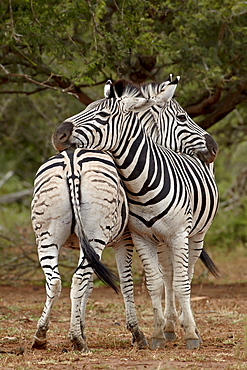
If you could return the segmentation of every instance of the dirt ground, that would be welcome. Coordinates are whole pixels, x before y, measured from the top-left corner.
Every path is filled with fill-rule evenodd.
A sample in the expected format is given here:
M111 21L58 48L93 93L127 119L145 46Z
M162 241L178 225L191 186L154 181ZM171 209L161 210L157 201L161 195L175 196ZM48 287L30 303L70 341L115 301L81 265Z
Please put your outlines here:
M50 329L48 333L48 346L46 350L31 350L31 344L33 335L44 304L45 296L44 287L27 286L13 287L0 285L0 369L7 369L111 369L240 369L247 369L247 283L228 285L202 284L193 285L192 296L192 306L196 321L204 343L196 350L186 350L182 331L178 326L176 341L168 344L166 349L153 351L148 349L139 350L131 345L131 336L125 327L125 318L123 302L121 294L117 295L108 287L95 288L88 303L86 332L88 345L91 351L87 356L71 350L71 346L67 337L69 325L70 307L69 288L64 288L60 297L53 309ZM140 326L149 340L152 333L152 312L149 298L144 286L137 286L136 291L136 303Z

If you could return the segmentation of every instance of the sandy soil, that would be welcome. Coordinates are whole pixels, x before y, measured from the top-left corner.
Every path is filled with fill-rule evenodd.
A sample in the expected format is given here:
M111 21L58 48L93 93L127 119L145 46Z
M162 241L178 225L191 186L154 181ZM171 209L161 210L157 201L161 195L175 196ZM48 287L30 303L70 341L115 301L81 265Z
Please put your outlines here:
M202 346L196 350L186 350L182 330L177 326L177 341L168 344L166 349L154 351L148 349L139 350L131 345L131 336L125 327L125 318L123 301L121 295L117 295L107 287L95 288L88 303L86 332L88 345L91 350L90 354L85 355L71 350L71 346L67 336L68 332L70 311L69 288L64 288L60 297L53 310L50 328L48 335L48 346L46 350L31 350L32 339L45 299L45 292L44 287L25 286L16 287L0 286L0 369L7 369L139 369L247 369L247 283L226 285L202 284L193 285L192 298L192 306L197 324L203 340ZM149 298L144 286L137 286L136 291L136 303L140 325L149 340L152 334L152 312Z

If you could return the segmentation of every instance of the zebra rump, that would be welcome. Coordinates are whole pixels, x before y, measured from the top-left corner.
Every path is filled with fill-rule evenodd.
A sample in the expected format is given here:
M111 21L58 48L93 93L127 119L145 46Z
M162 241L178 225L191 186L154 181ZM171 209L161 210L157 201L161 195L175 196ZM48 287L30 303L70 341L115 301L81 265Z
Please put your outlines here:
M100 280L111 287L118 294L118 288L116 284L119 280L117 276L112 272L100 261L99 256L93 248L90 243L84 230L83 221L81 215L80 188L80 184L82 180L80 172L74 170L73 165L74 149L69 148L66 153L70 161L69 171L66 173L72 212L75 220L76 230L76 234L79 240L80 247L83 249L84 256L93 270ZM80 266L78 266L76 272L80 269L84 261L82 261Z

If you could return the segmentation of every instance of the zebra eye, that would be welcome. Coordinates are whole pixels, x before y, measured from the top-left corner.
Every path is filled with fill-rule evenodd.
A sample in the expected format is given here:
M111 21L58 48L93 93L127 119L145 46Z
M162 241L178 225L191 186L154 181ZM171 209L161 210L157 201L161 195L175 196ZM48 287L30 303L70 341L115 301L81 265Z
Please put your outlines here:
M96 114L99 114L97 115L101 117L105 117L109 116L109 112L107 111L101 111Z
M95 116L95 120L102 125L107 125L107 124L109 120L109 116L110 118L111 113L108 109L104 109L102 110L97 112Z
M187 120L187 116L184 114L181 114L177 115L177 117L181 122L185 122Z

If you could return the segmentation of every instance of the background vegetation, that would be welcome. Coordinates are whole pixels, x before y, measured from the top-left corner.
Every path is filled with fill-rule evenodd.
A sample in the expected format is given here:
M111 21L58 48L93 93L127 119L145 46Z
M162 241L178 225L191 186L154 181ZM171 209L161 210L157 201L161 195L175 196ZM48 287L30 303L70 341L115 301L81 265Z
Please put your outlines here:
M48 2L43 0L1 0L0 5L1 22L0 29L0 162L0 251L1 255L0 268L1 282L11 279L39 279L43 277L33 268L38 266L35 243L30 222L30 201L34 174L42 162L54 153L50 138L55 127L67 117L81 110L90 102L102 97L104 83L109 77L113 80L123 77L138 82L154 80L161 83L170 73L181 76L181 81L177 90L177 100L198 123L212 134L218 142L221 151L214 165L221 198L219 212L206 238L206 246L211 254L218 250L228 252L241 250L242 256L246 256L247 235L246 231L247 217L247 111L246 107L247 95L247 5L245 1L235 0L189 0L185 1L133 0L52 0ZM65 279L74 270L76 257L69 251L62 251L61 262L66 266L62 271ZM108 259L111 265L113 257L110 252Z

